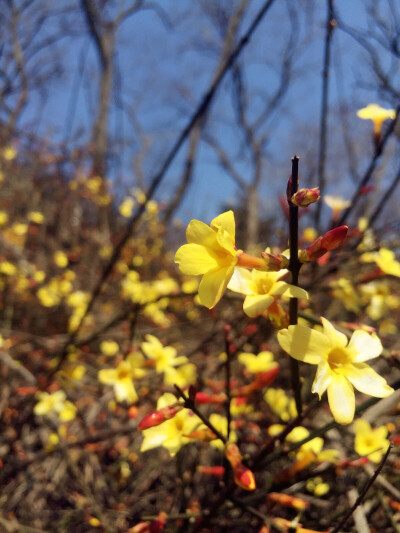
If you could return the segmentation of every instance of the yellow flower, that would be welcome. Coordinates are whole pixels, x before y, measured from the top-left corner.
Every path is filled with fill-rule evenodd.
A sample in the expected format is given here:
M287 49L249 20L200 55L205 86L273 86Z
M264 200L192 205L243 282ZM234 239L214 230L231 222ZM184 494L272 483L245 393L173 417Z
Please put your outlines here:
M0 225L5 225L8 221L8 214L4 211L0 211Z
M28 214L28 219L32 222L36 223L37 224L42 224L44 220L44 216L41 212L37 211L33 211L29 213Z
M334 297L342 302L347 310L355 312L359 312L361 303L360 298L357 293L351 281L345 278L338 278L340 279L331 282L330 285L333 289L332 293Z
M160 373L164 372L170 368L188 362L188 359L184 356L177 357L176 349L170 346L164 347L156 337L152 335L146 335L146 342L141 343L141 349L146 356L155 361L155 367L157 372Z
M395 255L393 251L385 248L381 248L378 252L371 252L365 253L361 256L361 260L365 262L375 262L380 269L386 274L395 276L400 277L400 262L396 261Z
M251 353L243 352L239 354L238 359L240 363L244 365L249 372L254 373L258 373L266 371L276 367L278 363L274 362L273 353L269 351L263 351L256 355Z
M315 437L299 447L295 452L297 460L301 460L305 457L311 456L316 461L324 461L335 462L339 455L339 451L332 449L323 450L324 440L320 437ZM304 440L310 435L309 431L303 426L297 426L286 437L287 441L294 443Z
M210 423L225 437L227 436L227 418L216 413L212 413L209 418ZM210 444L214 447L223 450L225 445L221 440L217 438L211 441ZM233 423L231 423L229 435L229 442L237 442L237 435L233 428ZM203 429L207 426L202 426Z
M62 251L59 250L54 253L54 261L57 266L61 268L65 268L68 264L68 258L66 254Z
M394 109L386 109L376 104L370 104L361 109L357 112L357 116L362 119L368 120L372 120L374 125L374 133L379 134L381 130L383 122L388 119L394 120L396 117L396 113Z
M354 424L355 439L354 448L357 453L361 456L367 456L372 461L376 463L380 462L383 455L387 450L390 443L387 438L388 432L387 428L383 426L373 429L367 421L362 419L357 419Z
M17 272L17 268L11 262L7 261L4 261L0 263L0 274L11 276L16 274Z
M394 391L387 383L385 379L380 376L364 362L380 355L383 349L380 341L376 334L370 334L362 330L358 330L354 332L349 342L346 336L335 329L328 320L322 317L323 333L300 325L291 326L278 332L278 341L283 350L296 359L306 363L318 365L316 376L313 383L312 392L318 393L319 397L327 390L329 405L335 420L341 424L350 424L354 418L355 404L355 397L353 387L366 394L377 397L386 397Z
M293 398L288 397L283 389L277 389L269 387L264 395L264 400L269 406L273 413L277 415L285 422L289 421L297 416L297 412L295 402Z
M135 206L135 201L134 199L130 197L126 197L121 204L119 208L119 211L121 215L127 218L129 218L132 216L133 210Z
M14 223L12 227L13 230L16 235L21 236L26 234L28 229L28 225L24 223Z
M116 355L119 351L120 349L118 343L112 340L105 340L100 343L100 349L103 354L108 356L112 356Z
M169 452L171 456L174 456L182 446L192 441L192 439L185 437L194 431L199 424L199 419L190 411L186 409L181 409L173 418L169 419L159 425L142 431L144 438L140 450L143 452L161 446L165 447ZM177 401L176 397L170 393L165 393L159 399L157 403L157 411L166 407L166 406L175 404Z
M99 371L98 378L101 383L108 385L113 385L115 397L120 402L125 400L130 403L134 403L138 401L138 397L132 380L141 378L145 376L145 371L142 367L143 357L139 352L131 352L124 361L119 363L116 369L104 369Z
M276 296L284 294L291 297L308 299L308 295L305 290L280 280L288 271L284 269L277 272L269 272L259 271L255 269L249 271L242 268L236 268L228 286L230 290L246 295L243 306L244 313L250 317L255 317L263 313L273 304Z
M8 161L11 161L16 158L17 154L18 154L16 150L11 146L7 146L3 148L2 154L4 159Z
M50 394L46 392L42 392L38 393L39 402L35 405L33 410L36 415L48 415L53 412L56 413L61 421L66 422L75 418L77 409L70 401L66 400L66 395L64 391L60 390Z
M237 262L237 257L240 252L235 247L235 224L233 212L229 211L220 215L212 220L210 226L198 220L193 220L189 223L186 233L188 244L181 246L175 256L175 262L179 264L180 269L184 274L197 275L203 276L199 286L199 295L201 303L208 308L214 307L221 298L233 274L234 268Z
M351 205L351 201L344 198L338 195L328 195L328 194L323 197L323 199L326 205L332 209L333 213L332 218L336 219L339 214L342 210L347 209Z
M170 366L164 370L164 384L170 386L177 385L180 387L184 387L188 385L194 384L196 381L196 367L193 363L188 363L181 366L177 368Z

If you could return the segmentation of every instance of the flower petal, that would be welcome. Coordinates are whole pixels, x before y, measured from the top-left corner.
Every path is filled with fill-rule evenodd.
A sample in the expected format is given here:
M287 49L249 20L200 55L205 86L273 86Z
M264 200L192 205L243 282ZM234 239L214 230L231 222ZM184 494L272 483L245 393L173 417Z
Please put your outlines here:
M244 299L243 309L247 316L251 317L255 317L261 315L271 304L274 300L273 296L268 295L250 295L246 296L245 301Z
M355 404L355 397L353 388L350 382L343 376L332 372L332 379L331 383L328 387L328 402L334 418L337 423L345 425L349 424L354 420Z
M360 363L365 361L379 356L382 352L383 348L380 340L376 334L370 334L363 330L356 330L353 334L350 340L348 347L353 348L358 352L356 357L352 358L354 362Z
M296 359L309 364L319 364L324 354L331 349L331 345L329 341L323 333L317 331L301 325L293 325L288 327L288 329L283 329L278 332L278 341L283 350Z
M386 380L377 373L368 365L364 363L356 363L345 367L345 375L357 390L368 395L381 398L386 397L393 393L394 389L387 384Z
M345 348L348 342L347 336L337 330L328 320L321 316L321 321L324 329L324 333L330 340L332 348L336 348L340 347Z
M223 213L213 219L210 224L211 228L218 230L220 228L222 228L228 232L232 241L235 242L235 225L234 214L232 210Z
M184 274L195 275L199 275L207 273L209 271L218 267L218 260L214 253L203 245L190 243L182 246L176 252L174 261L179 264L179 268Z
M236 267L230 281L228 285L228 289L232 290L232 291L247 295L252 293L250 286L253 283L251 273L247 269Z
M304 299L308 300L309 296L307 292L303 289L294 285L286 284L286 286L283 292L284 296L289 296L293 298ZM273 291L272 294L275 294L275 291Z
M232 276L234 268L234 264L232 266L220 268L216 270L206 273L203 277L200 283L198 292L201 304L211 309L216 305L221 298Z
M186 231L186 238L188 243L192 243L204 246L210 248L214 250L218 250L219 248L216 237L216 231L211 228L203 222L198 220L192 220L189 224Z
M325 360L320 362L318 366L317 371L312 387L312 393L317 393L320 399L331 383L332 379L332 373L330 369L329 364L328 365Z

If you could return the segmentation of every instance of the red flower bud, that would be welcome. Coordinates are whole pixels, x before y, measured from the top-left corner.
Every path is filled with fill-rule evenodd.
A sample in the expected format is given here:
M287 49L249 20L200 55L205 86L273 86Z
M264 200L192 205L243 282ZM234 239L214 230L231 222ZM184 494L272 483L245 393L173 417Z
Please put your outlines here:
M271 492L267 496L268 500L282 505L288 507L298 510L304 510L309 507L309 503L303 500L284 493Z
M240 487L245 490L251 491L256 489L256 484L254 475L252 471L241 463L239 463L234 469L234 480L236 484Z
M336 249L342 245L346 238L348 230L348 226L343 225L335 228L327 232L322 238L322 247L328 250L332 250Z
M317 202L320 198L319 187L317 187L312 189L304 188L297 191L291 198L291 203L299 207L306 207L313 203Z
M197 471L205 475L215 476L217 477L221 477L223 476L225 472L225 468L222 466L212 466L198 465L197 467Z
M226 402L227 400L225 393L214 394L210 394L203 392L197 392L195 396L195 400L197 403L204 404L222 404Z
M234 470L241 462L243 460L240 452L239 449L236 444L233 443L228 441L225 446L225 455Z
M183 408L183 404L175 404L173 405L167 406L159 410L151 412L142 419L138 426L138 430L143 430L160 425L162 423L172 418Z

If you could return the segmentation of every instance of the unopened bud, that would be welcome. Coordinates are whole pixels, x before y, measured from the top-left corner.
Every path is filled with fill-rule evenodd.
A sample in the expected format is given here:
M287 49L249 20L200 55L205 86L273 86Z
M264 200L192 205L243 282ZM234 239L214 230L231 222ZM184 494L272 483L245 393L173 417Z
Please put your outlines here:
M322 247L322 237L320 236L304 250L301 250L298 257L300 262L303 263L314 261L323 256L327 251L326 249Z
M197 469L197 471L205 475L215 476L217 477L221 477L223 476L225 472L225 468L222 466L214 466L198 465L196 469Z
M240 464L242 460L242 456L237 445L232 442L228 441L225 446L225 455L227 459L231 465L234 470Z
M215 434L211 429L207 427L208 428L200 429L185 435L185 437L189 438L198 439L205 442L209 442L214 440L217 438Z
M322 238L322 246L327 250L332 250L336 249L342 245L346 238L348 230L348 226L343 225L335 228L327 232Z
M288 507L298 510L304 510L309 507L309 503L299 498L294 497L288 494L272 492L267 495L268 500L282 505Z
M291 199L293 194L292 190L293 184L293 178L292 174L291 174L287 184L286 194L287 200L289 204L291 203ZM299 178L297 178L296 190L297 190L299 183Z
M234 480L236 484L240 487L245 490L252 491L256 489L256 484L254 475L252 471L241 463L239 463L234 469Z
M276 255L267 253L262 251L261 256L264 261L268 271L276 272L286 268L288 268L290 261L286 256L279 254Z
M304 188L297 191L291 198L291 203L299 207L306 207L313 203L317 202L320 198L319 186L312 189Z
M151 412L142 419L138 426L138 430L143 430L160 425L162 423L174 417L184 406L181 404L175 404L173 405L167 406L159 410Z
M204 404L222 404L226 402L227 400L225 393L211 394L206 393L202 392L197 392L195 396L195 400L197 403Z

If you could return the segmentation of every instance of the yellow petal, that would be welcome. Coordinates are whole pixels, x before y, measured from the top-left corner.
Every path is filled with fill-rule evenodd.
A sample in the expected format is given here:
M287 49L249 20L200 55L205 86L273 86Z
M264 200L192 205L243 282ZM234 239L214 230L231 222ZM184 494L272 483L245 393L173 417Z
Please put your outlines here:
M324 333L330 340L332 347L338 348L339 347L345 347L348 342L347 336L335 329L333 325L329 321L323 317L321 317L321 321L324 329Z
M301 325L294 325L296 326L291 326L287 329L280 330L278 333L278 341L283 350L296 359L309 364L318 364L320 363L324 353L330 350L331 346L330 342L323 333L317 331Z
M189 224L186 231L186 238L188 243L198 244L218 251L219 246L217 242L216 236L216 232L206 224L200 221L196 220L192 220Z
M253 282L252 280L252 276L249 270L240 267L236 267L230 281L228 285L228 289L246 295L253 293L250 287Z
M109 385L114 383L116 381L117 377L117 370L115 369L103 369L98 372L98 379L101 383Z
M146 451L157 447L161 445L165 439L165 436L162 427L162 423L161 426L150 428L142 431L144 438L141 446L140 451Z
M326 361L321 361L318 366L317 371L312 387L312 393L317 393L320 399L331 383L332 379L331 371L329 365Z
M344 376L332 373L332 380L327 390L328 392L328 402L334 418L337 423L344 425L350 424L353 421L355 409L355 397L353 388L351 384Z
M235 225L234 214L232 210L230 210L221 214L213 219L210 224L211 228L218 230L218 228L222 228L228 232L233 242L235 241Z
M198 244L187 244L180 247L177 251L175 257L175 262L179 264L179 268L184 274L195 275L200 275L218 267L218 262L216 256L207 248Z
M344 371L346 376L356 389L368 395L381 398L386 397L393 393L394 391L387 383L385 379L375 372L371 367L364 363L354 363L356 364L346 366Z
M267 294L265 295L250 295L246 296L243 306L243 309L247 316L252 317L252 318L260 315L271 305L274 300L275 299L271 296Z
M376 334L370 334L365 331L361 330L356 330L353 334L350 340L348 347L353 348L358 352L357 356L353 358L354 362L360 363L365 361L379 356L382 352L383 348L380 340Z
M283 292L284 296L289 296L293 298L304 299L308 300L309 298L307 291L299 287L288 284L285 284L286 286ZM278 294L274 291L270 292L273 294Z
M204 274L199 286L199 297L202 304L203 305L211 309L216 305L221 298L233 274L234 266L224 267Z
M114 390L117 401L121 402L126 400L127 402L134 403L138 401L138 397L135 389L132 382L131 378L125 378L125 379L118 381L114 385Z

